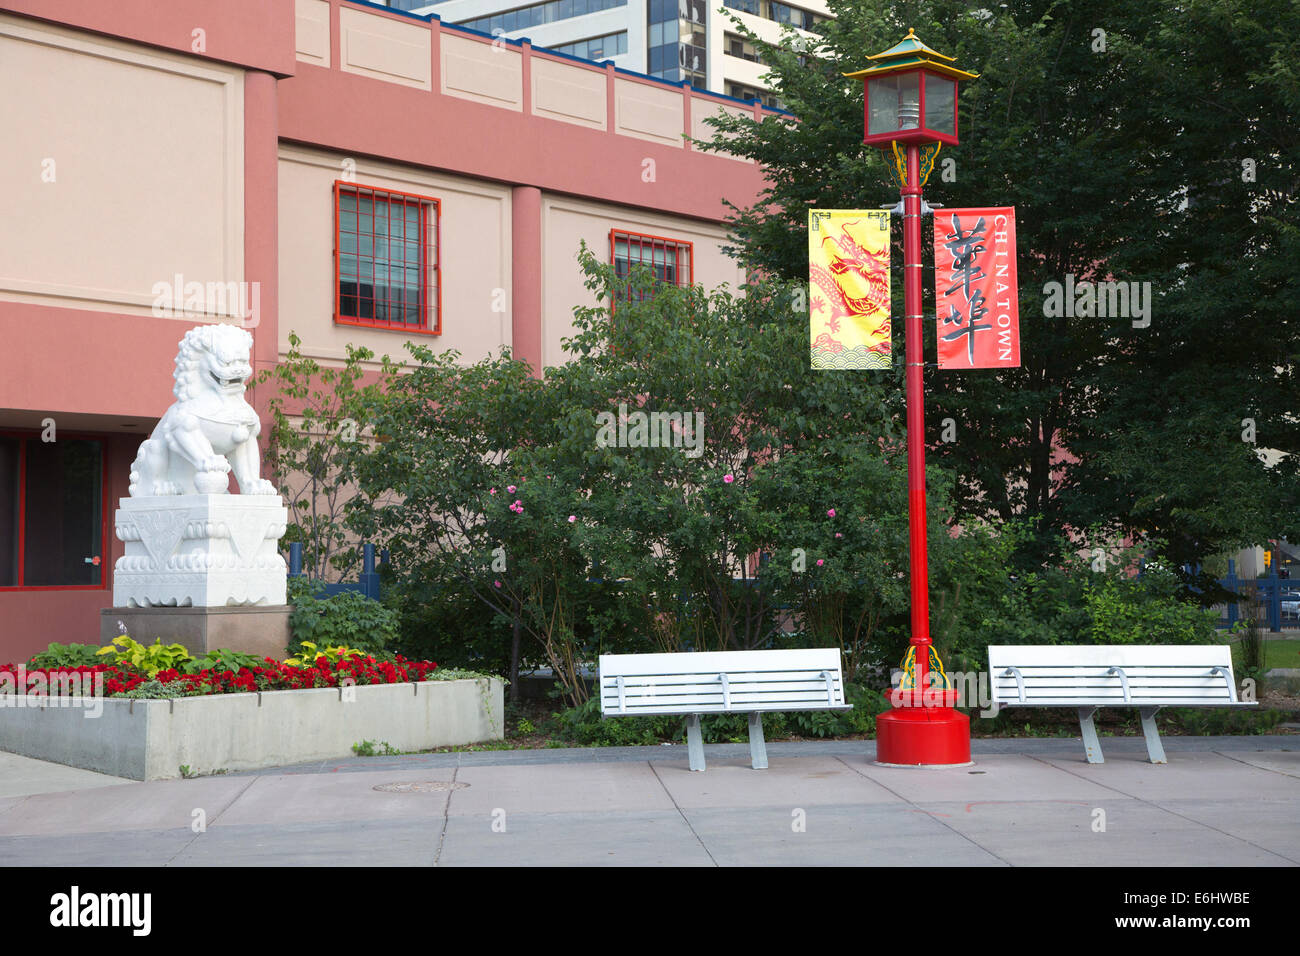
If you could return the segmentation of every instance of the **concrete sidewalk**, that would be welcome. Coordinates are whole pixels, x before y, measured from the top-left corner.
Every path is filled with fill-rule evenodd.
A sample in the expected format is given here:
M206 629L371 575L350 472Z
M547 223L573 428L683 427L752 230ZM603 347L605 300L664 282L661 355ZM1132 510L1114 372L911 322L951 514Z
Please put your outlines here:
M768 771L750 770L743 745L707 746L708 771L691 774L683 747L481 752L352 759L236 775L139 784L0 754L0 770L9 785L0 799L0 861L20 865L867 865L952 864L978 866L1029 865L1283 866L1300 865L1300 737L1165 738L1170 764L1147 764L1140 739L1104 738L1106 764L1088 765L1078 740L976 740L974 767L950 770L904 770L875 767L871 741L770 743Z

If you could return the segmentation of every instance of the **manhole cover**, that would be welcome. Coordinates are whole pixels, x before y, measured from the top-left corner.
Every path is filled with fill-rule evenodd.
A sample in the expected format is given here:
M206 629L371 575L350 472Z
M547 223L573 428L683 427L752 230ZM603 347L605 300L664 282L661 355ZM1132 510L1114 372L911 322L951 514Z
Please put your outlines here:
M425 781L423 782L402 782L377 785L372 788L376 791L395 793L430 792L436 792L463 789L470 785L465 783L442 781Z

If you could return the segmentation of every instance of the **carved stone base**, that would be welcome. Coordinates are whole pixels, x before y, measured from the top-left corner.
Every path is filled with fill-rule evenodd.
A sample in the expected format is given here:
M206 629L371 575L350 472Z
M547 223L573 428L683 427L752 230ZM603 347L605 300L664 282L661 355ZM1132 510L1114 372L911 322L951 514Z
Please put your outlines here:
M106 608L101 611L100 643L105 646L122 633L118 623L125 625L127 632L134 640L147 645L160 638L163 644L180 643L196 656L218 649L230 649L283 660L291 638L289 619L291 606L269 606L265 607L204 607Z
M286 602L287 567L276 546L286 529L288 514L278 495L221 495L123 497L115 516L116 536L125 543L125 554L115 563L113 601L116 607L178 607L283 606Z

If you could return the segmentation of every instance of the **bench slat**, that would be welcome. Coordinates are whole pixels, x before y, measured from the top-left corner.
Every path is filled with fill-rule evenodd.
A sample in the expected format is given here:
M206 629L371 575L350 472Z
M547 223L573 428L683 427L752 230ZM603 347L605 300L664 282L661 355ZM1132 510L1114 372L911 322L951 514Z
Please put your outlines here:
M720 684L717 674L707 678L678 682L655 682L636 683L636 679L624 678L622 685L627 693L672 693L698 691L717 688ZM738 681L728 674L729 683L733 691L763 693L780 692L786 690L818 690L825 696L826 688L825 679L794 680L766 682ZM602 680L602 687L609 691L617 686L616 680ZM837 690L842 687L841 681L833 681Z
M779 711L784 710L847 710L838 648L822 649L633 655L602 655L598 661L601 711L608 716Z
M622 675L625 687L654 686L665 687L712 682L717 682L720 671L705 672L691 671L668 675L631 675L601 674L602 680L611 683ZM727 671L728 680L732 685L740 684L763 685L796 682L824 685L823 670L805 671L775 671L765 674L755 673L751 671ZM838 673L833 673L833 678L839 683L840 678Z
M840 662L838 648L758 651L704 652L657 654L600 655L599 668L602 676L637 676L654 674L719 673L726 671L730 674L751 672L831 670L839 674Z
M1237 703L1236 689L1231 679L1231 649L1221 645L1174 646L1104 645L1064 646L989 646L990 686L994 700L1002 704L1046 706L1095 704L1101 706L1145 704L1152 706L1186 705L1211 706Z
M650 705L633 708L629 706L625 712L609 711L607 716L657 716L698 714L707 715L712 714L797 711L838 711L851 710L853 705L845 704L830 705L823 703L819 704L797 701L774 701L741 708L735 705L728 711L719 700L716 704L697 704L686 707L670 705Z

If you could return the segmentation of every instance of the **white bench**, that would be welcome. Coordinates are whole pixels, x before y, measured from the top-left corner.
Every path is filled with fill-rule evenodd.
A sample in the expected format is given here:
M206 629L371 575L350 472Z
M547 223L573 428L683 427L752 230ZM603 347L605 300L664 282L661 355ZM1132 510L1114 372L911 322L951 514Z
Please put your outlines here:
M1092 716L1099 707L1137 707L1151 763L1167 763L1154 718L1161 707L1254 706L1254 701L1238 701L1228 645L1149 645L995 646L988 646L990 682L993 703L1000 707L1077 707L1087 762L1104 763Z
M602 717L686 715L689 765L694 772L706 769L699 718L705 714L747 713L752 768L766 769L767 761L761 718L762 712L787 711L846 710L853 708L845 699L839 649L816 649L616 655L599 656L599 688Z

